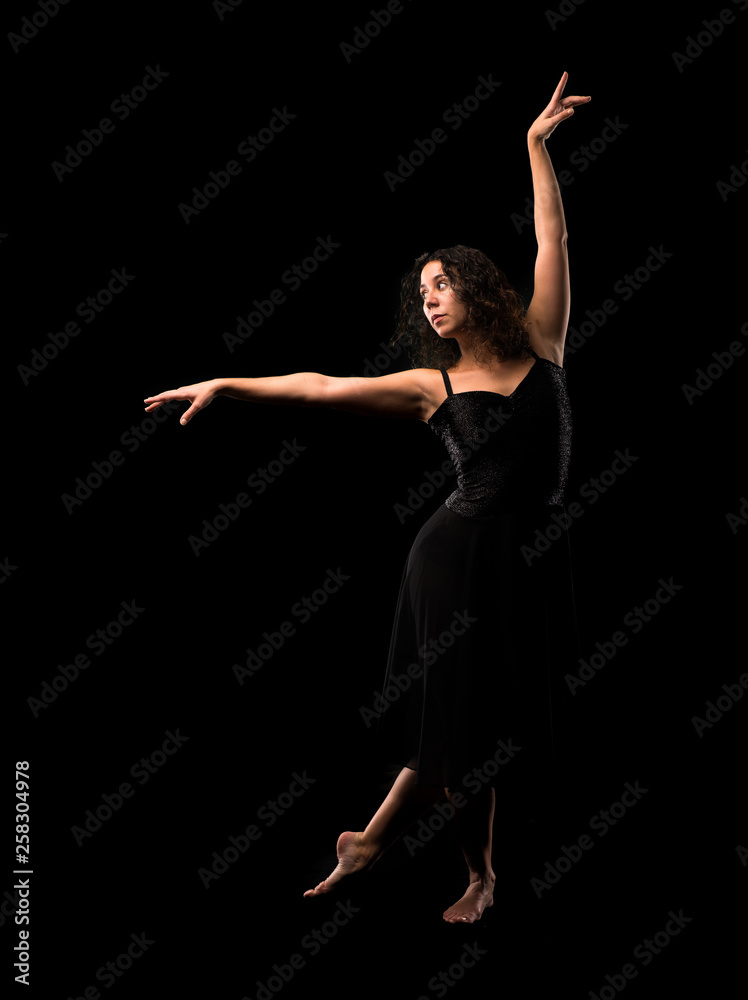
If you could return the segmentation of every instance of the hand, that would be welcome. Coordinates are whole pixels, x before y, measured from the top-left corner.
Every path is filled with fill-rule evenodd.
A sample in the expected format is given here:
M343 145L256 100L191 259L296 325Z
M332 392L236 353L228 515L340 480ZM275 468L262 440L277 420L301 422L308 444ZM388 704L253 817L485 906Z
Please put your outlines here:
M180 423L185 426L195 414L209 405L217 393L218 389L218 384L216 380L212 380L165 391L159 394L145 398L143 402L151 404L145 407L145 412L149 412L161 406L164 402L174 400L187 400L192 404L181 418Z
M560 122L574 115L573 106L585 103L591 100L591 96L572 96L561 99L561 97L568 78L568 73L564 71L551 100L546 108L531 126L528 132L528 141L532 139L544 140L550 136Z

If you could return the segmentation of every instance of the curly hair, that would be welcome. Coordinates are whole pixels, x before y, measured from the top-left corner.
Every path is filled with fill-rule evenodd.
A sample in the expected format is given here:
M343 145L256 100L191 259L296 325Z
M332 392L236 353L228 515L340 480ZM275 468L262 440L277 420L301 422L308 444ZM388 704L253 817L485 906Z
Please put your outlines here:
M401 341L411 359L411 367L452 367L461 357L459 343L453 338L440 338L426 318L420 289L422 268L429 262L439 261L455 296L466 308L466 329L474 335L473 346L477 362L481 364L487 355L493 355L501 361L519 357L529 352L529 337L522 298L509 283L504 273L481 251L461 245L422 254L416 259L412 268L401 281L400 306L397 327L390 344Z

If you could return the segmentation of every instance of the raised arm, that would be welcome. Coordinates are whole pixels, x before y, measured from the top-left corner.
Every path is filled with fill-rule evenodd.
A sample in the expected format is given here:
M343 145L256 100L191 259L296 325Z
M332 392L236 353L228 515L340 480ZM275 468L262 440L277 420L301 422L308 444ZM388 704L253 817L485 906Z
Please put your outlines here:
M185 400L191 403L179 422L185 425L219 394L242 400L262 403L325 407L368 415L396 418L425 419L425 415L433 408L433 397L439 391L431 369L414 369L378 377L337 377L308 372L287 375L252 378L219 378L166 391L144 399L146 413L168 401Z
M546 140L560 122L573 115L573 106L590 101L590 96L561 98L569 73L564 72L549 104L528 131L527 139L533 181L535 229L538 249L535 267L533 296L526 314L531 344L536 352L562 366L564 345L570 310L570 290L567 245L567 233L560 190L546 146Z

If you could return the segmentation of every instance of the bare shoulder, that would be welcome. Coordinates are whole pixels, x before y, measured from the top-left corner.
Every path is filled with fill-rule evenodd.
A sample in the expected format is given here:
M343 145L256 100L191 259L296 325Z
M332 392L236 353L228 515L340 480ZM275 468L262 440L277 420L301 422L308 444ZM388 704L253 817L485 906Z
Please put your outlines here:
M412 415L418 419L427 422L429 417L443 400L446 393L444 379L440 370L436 368L417 368L397 373L416 395L416 410Z

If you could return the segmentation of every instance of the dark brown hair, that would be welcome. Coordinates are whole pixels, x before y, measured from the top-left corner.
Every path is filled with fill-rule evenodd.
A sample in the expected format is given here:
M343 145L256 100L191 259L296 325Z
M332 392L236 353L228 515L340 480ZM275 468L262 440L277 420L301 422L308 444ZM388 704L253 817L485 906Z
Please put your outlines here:
M466 307L466 327L474 336L474 352L479 363L490 362L490 354L502 361L529 353L529 340L524 305L520 296L509 283L504 273L480 250L458 245L453 247L423 254L416 259L411 270L402 280L398 323L391 344L401 341L410 356L412 368L452 367L461 357L460 344L453 338L440 338L426 318L420 289L422 268L429 262L439 261L455 296Z

